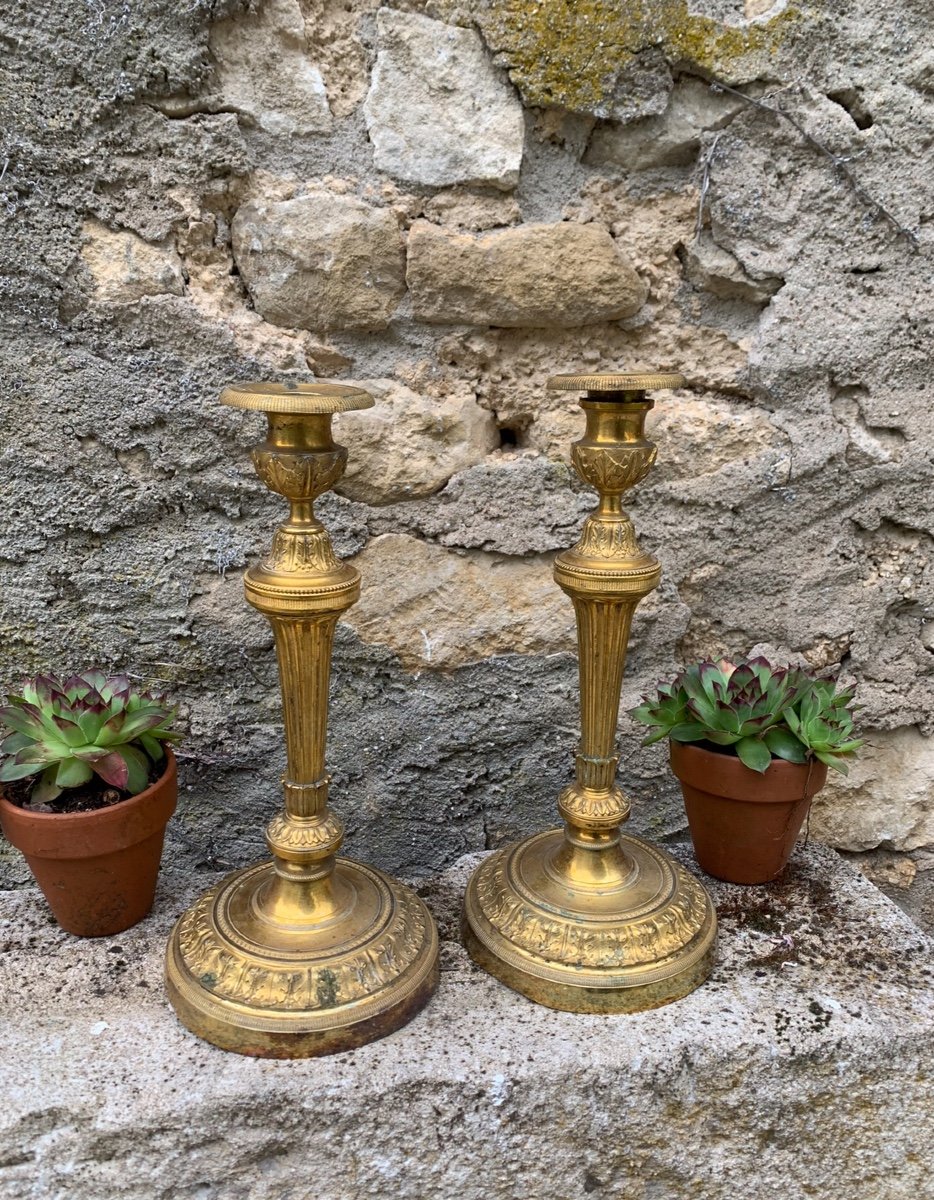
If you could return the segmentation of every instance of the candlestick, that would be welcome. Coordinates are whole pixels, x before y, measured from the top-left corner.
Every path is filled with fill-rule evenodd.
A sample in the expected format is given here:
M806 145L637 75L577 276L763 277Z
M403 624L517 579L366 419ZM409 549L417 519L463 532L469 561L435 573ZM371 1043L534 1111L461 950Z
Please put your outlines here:
M495 852L481 863L467 884L462 931L470 954L485 969L512 988L542 1004L567 1011L610 1013L652 1008L682 997L704 980L712 964L717 919L710 898L700 882L660 849L619 831L631 807L616 781L618 758L615 746L621 687L632 615L641 599L658 586L659 563L638 546L632 522L621 507L621 495L646 476L655 460L656 446L644 436L644 419L653 405L645 391L679 386L685 381L677 374L561 375L548 381L551 388L588 393L580 403L586 415L586 433L572 448L573 463L580 477L599 492L599 503L574 548L557 555L553 577L574 603L578 630L581 732L574 782L562 791L557 804L565 825Z
M348 1049L385 1035L408 1021L430 997L438 980L438 941L433 919L415 893L377 869L335 855L343 840L343 824L328 804L329 777L324 769L332 641L339 616L359 598L360 573L337 558L326 531L314 514L313 501L335 485L344 472L348 452L331 439L332 414L373 407L372 397L362 389L336 384L289 385L252 383L225 388L220 401L236 408L265 411L269 435L252 453L254 466L267 487L290 500L291 514L275 533L270 557L245 573L245 596L273 625L284 711L287 768L282 780L286 807L269 822L265 833L273 861L237 871L203 895L175 926L168 949L166 973L168 995L181 1021L195 1033L222 1048L250 1055L286 1058L310 1056Z

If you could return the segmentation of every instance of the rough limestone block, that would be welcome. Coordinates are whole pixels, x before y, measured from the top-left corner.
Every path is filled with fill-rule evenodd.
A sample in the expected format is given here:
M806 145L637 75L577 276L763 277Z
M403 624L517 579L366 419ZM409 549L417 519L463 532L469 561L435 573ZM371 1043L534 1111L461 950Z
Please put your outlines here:
M241 206L233 220L232 231L234 257L257 310L270 323L288 327L323 331L347 329L383 330L404 291L404 246L395 216L388 209L371 206L353 196L319 191L280 202L251 201Z
M934 737L925 736L917 726L905 726L890 730L867 731L866 742L846 777L834 774L816 799L811 826L841 848L859 851L881 846L903 851L934 845L934 813L931 809L932 781L934 777Z
M231 109L247 117L260 128L277 135L310 134L328 131L333 123L321 71L307 56L304 19L298 0L266 0L257 14L245 14L217 23L212 30L210 46L217 65L217 91L202 104Z
M478 405L472 391L462 385L441 396L419 394L391 379L355 380L375 397L376 408L338 415L335 424L336 436L351 449L346 472L335 490L349 498L375 506L428 496L443 487L454 474L481 462L500 440L494 415Z
M865 204L854 206L827 176L828 166L815 157L814 150L788 122L778 123L768 144L749 137L749 131L763 115L747 109L724 129L711 160L708 200L712 232L717 242L735 257L750 277L795 277L808 256L815 255L827 221L848 204L869 227ZM870 131L860 131L847 111L839 104L814 89L804 91L793 116L814 141L847 159L863 156ZM836 231L841 244L833 263L838 271L852 266L848 259L855 254L857 267L871 266L872 259L860 261L866 253L859 237L841 228ZM923 190L898 209L900 219L910 227L918 219L912 211L916 204L929 204L930 188L926 180ZM885 185L875 180L876 193L888 197ZM771 168L781 160L782 175ZM789 188L787 178L795 177L795 187ZM774 106L775 98L765 98Z
M930 1049L934 1025L930 946L908 918L829 850L814 846L797 850L785 882L758 889L711 884L720 913L719 959L711 980L693 995L658 1011L612 1017L559 1014L527 1002L475 968L456 940L458 903L474 855L419 889L440 920L442 983L430 1006L405 1029L381 1042L332 1058L290 1062L254 1060L220 1052L183 1031L165 1002L161 978L164 944L173 919L211 878L165 875L154 917L119 937L81 942L55 929L32 890L0 897L3 1064L0 1068L0 1192L6 1200L286 1200L360 1200L391 1195L399 1200L575 1200L586 1195L606 1200L771 1200L918 1199L929 1194L934 1112Z
M684 392L667 393L662 404L658 404L647 420L647 431L652 440L664 448L664 457L654 470L655 477L660 483L678 479L694 479L719 471L726 487L730 478L748 470L749 461L760 456L767 461L778 461L786 451L784 433L762 409L739 407L719 398L706 398L703 402Z
M524 136L524 118L521 104L505 78L493 66L476 31L451 25L416 14L381 9L377 16L379 50L364 110L377 168L405 181L432 186L466 183L491 184L508 190L518 183Z
M368 522L372 534L402 530L451 548L475 549L515 556L565 549L578 539L584 518L594 507L593 493L573 487L570 470L564 463L552 461L529 450L494 454L472 468L453 477L436 498L393 505L372 514Z
M415 221L409 234L407 276L415 318L434 323L459 323L508 327L574 327L632 316L646 300L646 287L603 225L574 223L534 224L477 236L443 229L425 221Z
M429 667L450 669L497 655L569 652L576 646L573 608L553 580L551 556L512 557L478 551L456 552L405 534L390 533L372 539L352 561L364 578L360 601L346 614L345 621L365 643L390 647L405 667L418 670Z
M155 245L128 231L111 229L94 220L87 220L82 227L83 239L82 258L90 272L94 288L94 302L106 304L132 304L147 296L167 294L182 295L186 289L181 260L174 247L168 241Z
M683 257L685 278L693 285L723 299L739 300L759 305L767 305L784 281L779 277L766 276L760 279L754 279L747 275L735 257L716 243L706 231L684 248Z
M691 164L697 159L704 131L722 128L742 108L743 102L727 93L717 92L703 80L688 77L679 82L672 91L665 112L629 123L600 125L595 131L585 160L594 165L613 164L636 170Z

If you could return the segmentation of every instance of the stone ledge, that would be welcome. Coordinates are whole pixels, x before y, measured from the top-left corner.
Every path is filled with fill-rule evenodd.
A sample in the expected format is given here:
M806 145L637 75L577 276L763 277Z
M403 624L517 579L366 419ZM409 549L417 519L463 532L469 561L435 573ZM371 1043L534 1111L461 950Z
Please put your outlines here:
M567 1200L587 1196L617 1200L822 1199L859 1195L884 1200L925 1195L934 1136L934 1086L929 1065L934 1016L931 946L914 924L831 850L799 847L784 882L756 890L710 882L721 918L719 962L709 983L691 996L657 1012L606 1018L555 1013L532 1005L475 969L456 940L459 897L474 855L419 888L438 917L444 945L442 986L427 1010L400 1034L343 1056L300 1062L254 1061L214 1050L180 1028L165 1001L161 981L163 947L171 921L212 878L165 873L156 913L134 931L97 942L78 942L54 928L34 890L0 893L0 1018L4 1049L0 1078L0 1194L7 1200L352 1200L390 1195L406 1200Z

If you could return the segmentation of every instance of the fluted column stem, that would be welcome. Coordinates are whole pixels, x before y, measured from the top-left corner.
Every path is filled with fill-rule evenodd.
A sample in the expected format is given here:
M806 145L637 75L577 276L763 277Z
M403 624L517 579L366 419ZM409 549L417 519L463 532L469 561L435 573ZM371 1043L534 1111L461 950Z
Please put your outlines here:
M330 670L334 635L339 613L295 622L272 618L280 676L288 767L283 782L286 811L292 816L305 819L320 815L327 804L327 780L325 768Z
M282 697L288 767L283 777L284 809L267 826L267 841L275 857L277 874L291 886L328 876L343 838L343 824L328 806L329 778L325 770L330 670L335 627L341 615L359 596L359 572L336 557L327 531L314 515L314 499L337 483L346 465L346 451L332 441L331 414L269 413L266 440L252 452L255 467L266 485L290 500L290 515L276 530L268 557L244 577L247 600L268 618L274 633Z
M558 806L565 820L569 849L562 852L563 868L578 879L622 872L622 863L596 862L593 855L618 855L619 827L629 814L629 803L615 782L618 762L616 735L622 681L633 614L640 600L657 585L660 571L657 561L639 548L632 523L622 507L621 495L648 473L655 456L655 447L644 435L644 420L652 404L637 393L592 397L580 401L588 419L585 434L573 447L573 463L580 477L599 492L599 502L585 523L579 543L556 558L555 579L573 601L577 624L579 662L581 737L576 758L575 782L562 791Z

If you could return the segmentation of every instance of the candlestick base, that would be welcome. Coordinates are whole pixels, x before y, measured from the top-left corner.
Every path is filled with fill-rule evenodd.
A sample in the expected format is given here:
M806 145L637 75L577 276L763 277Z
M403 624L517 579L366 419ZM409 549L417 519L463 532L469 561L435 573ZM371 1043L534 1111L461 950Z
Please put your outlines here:
M438 941L434 923L422 901L413 891L374 868L339 857L325 893L315 889L319 904L304 907L278 902L281 880L271 862L234 872L202 896L178 921L169 940L165 980L170 1001L183 1024L196 1035L223 1049L259 1057L300 1058L348 1050L391 1033L407 1022L428 1001L438 982Z
M621 835L618 846L602 851L600 872L586 879L580 869L593 855L582 858L567 841L563 830L554 829L493 853L473 874L466 892L463 923L464 941L474 961L510 988L549 1008L582 1013L619 1013L655 1008L681 998L705 980L713 963L717 916L703 885L661 850L633 836Z

